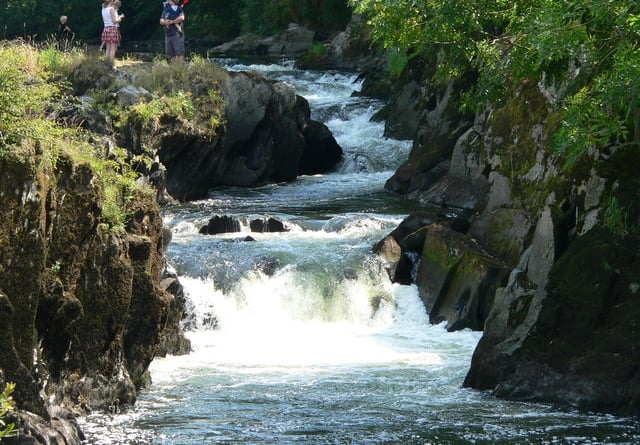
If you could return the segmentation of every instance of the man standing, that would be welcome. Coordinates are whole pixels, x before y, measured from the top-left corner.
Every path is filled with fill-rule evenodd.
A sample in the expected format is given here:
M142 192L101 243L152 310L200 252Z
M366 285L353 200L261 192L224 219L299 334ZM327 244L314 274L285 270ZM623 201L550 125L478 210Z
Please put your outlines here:
M183 8L180 5L180 0L167 0L167 5L163 11L160 20L160 25L164 26L165 34L165 49L167 57L173 61L183 61L185 49L184 40L184 33L183 26L185 17Z
M62 50L68 50L70 47L74 38L74 34L69 25L67 16L64 15L60 17L60 24L56 33L57 41Z

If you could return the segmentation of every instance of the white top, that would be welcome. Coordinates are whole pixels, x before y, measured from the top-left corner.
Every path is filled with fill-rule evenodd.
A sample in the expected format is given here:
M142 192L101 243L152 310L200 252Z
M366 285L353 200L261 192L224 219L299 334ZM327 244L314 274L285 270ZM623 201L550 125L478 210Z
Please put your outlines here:
M101 10L104 26L115 26L117 25L113 22L111 14L112 6L107 6L109 7L105 7Z

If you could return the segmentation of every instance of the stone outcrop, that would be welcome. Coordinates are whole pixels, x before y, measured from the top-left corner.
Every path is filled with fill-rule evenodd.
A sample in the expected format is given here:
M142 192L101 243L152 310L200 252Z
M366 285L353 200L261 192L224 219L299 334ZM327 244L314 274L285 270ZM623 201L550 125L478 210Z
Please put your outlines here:
M459 92L465 80L451 80L443 89L431 88L420 88L407 78L407 84L390 105L387 134L408 135L413 138L413 146L408 159L398 169L385 185L387 189L402 193L408 193L427 190L443 179L450 169L452 154L457 141L471 126L473 122L472 116L466 116L459 112ZM415 112L404 111L404 114L415 114L410 119L409 125L403 124L406 128L399 130L400 123L390 116L398 115L395 109L400 100L406 101L405 95L410 97L419 95L407 103L415 106ZM408 69L413 69L417 75L433 72L433 66L413 66L418 62L413 62Z
M492 306L496 289L504 285L508 272L506 265L498 259L488 254L478 245L463 234L441 225L431 225L426 230L416 277L416 283L421 297L433 323L447 322L447 330L457 330L467 328L481 330Z
M492 307L496 289L505 285L510 270L502 260L489 254L474 241L465 235L468 225L464 218L426 213L416 213L404 220L396 230L382 240L374 249L383 259L386 269L392 281L405 284L415 283L432 323L445 322L449 331L467 328L481 330Z
M233 40L214 47L210 50L212 54L229 56L242 55L257 55L268 56L297 57L305 54L314 43L315 36L315 32L295 23L291 23L284 31L279 34L273 36L256 38L255 36L243 35Z
M72 415L94 410L103 411L134 404L137 392L148 379L147 368L159 349L160 339L169 325L173 323L174 343L181 334L176 315L169 312L177 307L175 289L161 284L165 269L164 252L167 243L160 213L153 196L137 194L132 203L133 213L124 230L113 230L105 223L103 215L104 193L89 165L74 163L63 154L54 167L48 169L36 168L39 158L35 150L29 158L15 158L7 153L0 162L0 258L0 272L4 278L0 286L0 315L1 331L0 368L4 370L6 380L16 383L15 398L23 412L17 422L35 435L48 431L46 437L62 434L69 444L76 443L81 434L74 423Z
M546 288L537 287L520 271L513 274L508 285L499 294L483 336L474 354L473 365L464 382L465 386L493 390L497 396L565 404L585 409L628 414L640 413L640 375L638 371L640 360L640 342L638 335L640 284L640 241L636 239L620 240L599 227L576 239L550 270Z
M139 123L133 121L123 127L122 144L135 153L142 153L146 147L155 147L152 155L158 159L162 173L156 183L164 185L169 196L179 200L190 200L205 197L210 188L221 185L251 186L272 182L286 182L295 180L299 175L325 173L334 169L342 159L342 149L325 125L311 119L308 102L286 84L268 80L255 73L237 72L223 72L219 83L224 101L224 123L214 134L205 132L181 116L168 116L160 119L160 125L149 131L142 131Z
M472 360L464 386L492 391L498 397L549 402L586 409L627 414L640 414L640 344L637 336L639 283L638 242L640 181L632 165L640 165L635 144L612 146L606 155L593 151L568 172L551 149L551 138L560 123L550 96L542 85L524 81L514 96L499 106L470 116L460 114L455 105L466 82L454 81L443 87L430 82L431 69L416 69L417 60L407 67L404 93L395 94L389 108L411 106L403 133L413 132L413 116L418 116L411 156L388 182L387 189L413 196L425 204L442 206L444 212L458 212L466 222L453 229L445 222L413 215L377 246L394 281L415 283L433 322L445 320L449 329L468 327L485 331ZM395 119L388 119L391 135L401 127Z

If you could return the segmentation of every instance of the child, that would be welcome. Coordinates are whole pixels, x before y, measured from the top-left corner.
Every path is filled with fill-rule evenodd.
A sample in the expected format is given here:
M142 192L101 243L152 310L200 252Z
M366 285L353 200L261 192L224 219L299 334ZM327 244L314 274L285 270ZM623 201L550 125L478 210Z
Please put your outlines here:
M106 48L105 52L107 57L112 60L115 58L116 51L120 41L119 24L125 16L117 13L116 7L114 5L115 1L109 0L105 0L102 5L102 9L101 13L104 25L103 32L101 38L102 42L105 44Z

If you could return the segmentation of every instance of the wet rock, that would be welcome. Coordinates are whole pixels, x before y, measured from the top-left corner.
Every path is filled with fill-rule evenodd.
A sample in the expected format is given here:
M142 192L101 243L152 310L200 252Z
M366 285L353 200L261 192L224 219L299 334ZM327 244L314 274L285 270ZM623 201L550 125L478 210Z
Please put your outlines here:
M311 175L325 173L334 168L343 159L343 151L326 125L316 121L310 121L303 131L305 144L299 166L299 173L303 175Z
M200 229L201 234L211 235L224 233L241 232L241 227L240 220L236 217L225 215L215 215L209 220L208 224Z
M468 223L464 217L446 216L431 212L417 212L410 215L402 221L398 227L374 246L373 251L379 255L383 261L383 265L391 280L403 284L411 284L415 282L415 274L424 243L426 234L430 225L436 223L444 224L453 230L464 233L468 227Z
M266 232L285 232L289 230L282 221L272 217L268 217L266 218L254 219L250 221L250 230L253 232L265 233Z
M488 254L468 237L439 224L433 224L428 227L417 273L416 281L420 296L433 323L446 321L448 330L468 329L481 330L493 304L494 295L497 288L503 286L509 273L506 265Z
M425 88L422 94L421 103L425 105L420 111L419 123L414 140L414 144L408 160L402 164L390 179L384 184L386 189L402 193L407 193L415 191L426 190L440 179L448 172L450 159L458 138L465 133L472 123L472 117L461 114L453 104L457 99L459 92L459 86L457 81L450 81L443 90Z
M20 412L11 416L8 420L16 425L20 432L19 436L3 438L2 443L8 445L56 445L60 444L69 445L79 445L83 443L85 437L76 421L71 414L60 408L56 412L49 422L37 415L29 412Z
M0 183L0 215L4 222L0 231L0 270L7 271L0 294L0 341L0 368L4 370L6 379L16 383L15 398L21 411L25 435L31 435L41 443L78 443L75 427L68 422L61 422L60 406L65 406L75 414L94 410L108 411L110 406L125 406L134 403L157 347L161 333L169 324L179 322L167 316L172 298L160 285L161 270L164 265L165 233L157 204L152 196L135 193L131 196L131 216L124 228L112 230L104 223L104 193L88 164L77 164L63 155L57 160L55 174L46 168L36 169L31 163L38 163L37 154L14 162L9 155L3 162Z
M640 412L640 380L637 373L640 362L640 344L637 321L640 317L640 307L637 303L637 296L631 290L640 277L640 245L637 239L615 237L605 230L594 229L573 242L551 269L546 290L537 288L534 283L516 286L516 280L511 279L509 288L501 295L502 304L496 305L486 325L486 330L473 357L471 368L465 380L465 386L492 390L497 396L515 399L553 402L585 409L636 415Z
M281 82L270 81L255 73L237 72L221 72L218 81L225 104L223 124L214 130L204 128L183 116L167 115L159 118L159 124L149 129L133 115L129 116L127 124L123 126L122 144L137 154L144 153L147 147L154 147L154 152L147 154L157 158L167 172L155 181L167 188L162 193L181 201L204 197L212 187L220 185L250 186L272 182L286 182L295 180L299 174L324 173L333 169L342 158L342 150L325 125L310 118L309 103L303 98L295 94L293 88Z

